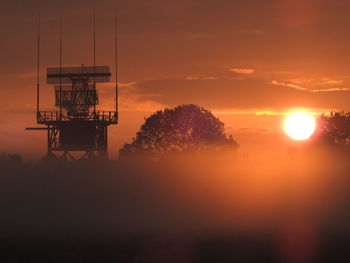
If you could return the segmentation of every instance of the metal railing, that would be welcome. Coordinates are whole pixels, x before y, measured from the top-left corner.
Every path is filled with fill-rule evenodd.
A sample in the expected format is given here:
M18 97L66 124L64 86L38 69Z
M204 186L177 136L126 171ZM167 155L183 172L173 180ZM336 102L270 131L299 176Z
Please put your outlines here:
M68 115L61 113L58 111L41 111L37 112L37 123L40 124L46 124L48 125L57 123L70 121L78 119L79 120L89 121L94 122L101 122L109 124L116 124L118 121L118 113L114 111L97 111L93 112L88 115Z

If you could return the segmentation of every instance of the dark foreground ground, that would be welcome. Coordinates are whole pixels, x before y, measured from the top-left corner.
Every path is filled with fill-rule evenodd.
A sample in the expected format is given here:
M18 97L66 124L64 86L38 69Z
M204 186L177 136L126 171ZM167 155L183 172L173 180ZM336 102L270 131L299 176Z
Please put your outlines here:
M307 154L257 163L231 157L215 158L191 157L152 161L131 160L120 162L96 163L80 163L72 165L31 165L23 163L2 163L0 181L0 262L243 262L287 262L296 263L319 262L350 262L350 193L350 165L346 156Z
M6 238L1 241L1 253L0 258L1 262L349 262L350 257L349 246L350 236L330 236L327 243L318 251L317 256L306 260L304 256L297 255L302 248L294 251L292 255L282 255L270 238L266 237L233 236L204 238L198 239L193 238L163 237L144 237L104 239L97 239L93 237L79 240L66 239L40 239L22 238L10 239Z
M113 237L106 236L102 237L88 236L72 237L68 236L59 238L47 237L8 237L2 236L0 243L0 262L7 262L349 262L350 256L349 246L350 234L338 233L333 233L322 236L322 245L316 249L312 248L302 240L296 241L283 250L275 236L258 234L252 235L233 234L225 235L215 235L203 237L180 237L176 235L149 235L145 236Z

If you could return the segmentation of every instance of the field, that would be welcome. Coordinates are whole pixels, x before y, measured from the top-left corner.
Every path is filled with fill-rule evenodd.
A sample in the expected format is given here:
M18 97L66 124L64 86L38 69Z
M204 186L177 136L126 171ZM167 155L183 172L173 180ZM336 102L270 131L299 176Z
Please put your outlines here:
M270 160L254 161L237 156L216 155L163 157L156 160L142 158L96 163L51 164L1 163L0 190L1 195L0 206L1 215L0 220L1 262L243 262L349 262L350 252L346 245L350 239L349 226L349 206L350 168L347 154L318 149L317 152L305 150Z

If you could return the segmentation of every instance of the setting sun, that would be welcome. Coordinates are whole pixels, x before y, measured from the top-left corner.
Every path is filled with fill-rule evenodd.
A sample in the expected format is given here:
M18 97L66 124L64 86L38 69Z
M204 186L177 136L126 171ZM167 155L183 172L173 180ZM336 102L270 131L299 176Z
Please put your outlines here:
M313 118L311 114L303 112L297 112L299 113L294 113L287 117L287 118L284 124L284 129L287 135L292 138L292 139L301 141L304 140L308 139L314 132L316 127L316 123L314 118Z

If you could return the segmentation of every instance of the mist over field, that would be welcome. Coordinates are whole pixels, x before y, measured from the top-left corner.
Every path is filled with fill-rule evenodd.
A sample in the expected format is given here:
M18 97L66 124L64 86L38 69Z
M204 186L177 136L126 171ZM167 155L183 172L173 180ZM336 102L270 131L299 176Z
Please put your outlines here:
M38 243L43 246L51 244L56 250L62 247L97 246L107 243L114 247L109 251L115 256L128 255L126 259L141 257L152 261L161 250L165 253L164 257L175 254L178 249L187 251L177 262L194 262L202 256L222 254L226 259L253 262L264 255L270 258L270 262L279 262L284 256L290 259L289 252L308 261L287 261L290 262L312 262L316 258L327 259L335 244L349 238L349 195L348 190L350 186L348 154L337 150L319 147L295 149L277 158L261 161L252 161L238 154L228 154L214 153L165 156L157 159L139 157L122 159L115 162L87 163L68 163L63 166L58 166L39 164L31 165L23 163L1 165L0 188L0 230L2 243L9 247L13 244L24 242L24 248ZM130 254L116 249L126 246ZM81 255L82 251L73 249L70 253ZM209 242L211 251L203 248ZM349 252L340 249L336 255ZM232 252L245 247L245 252ZM30 250L34 255L36 250ZM152 252L146 253L149 248Z
M1 48L0 79L0 263L78 263L82 262L221 263L350 263L350 69L349 50L350 0L222 0L218 1L200 0L131 0L15 0L1 1L0 16Z

